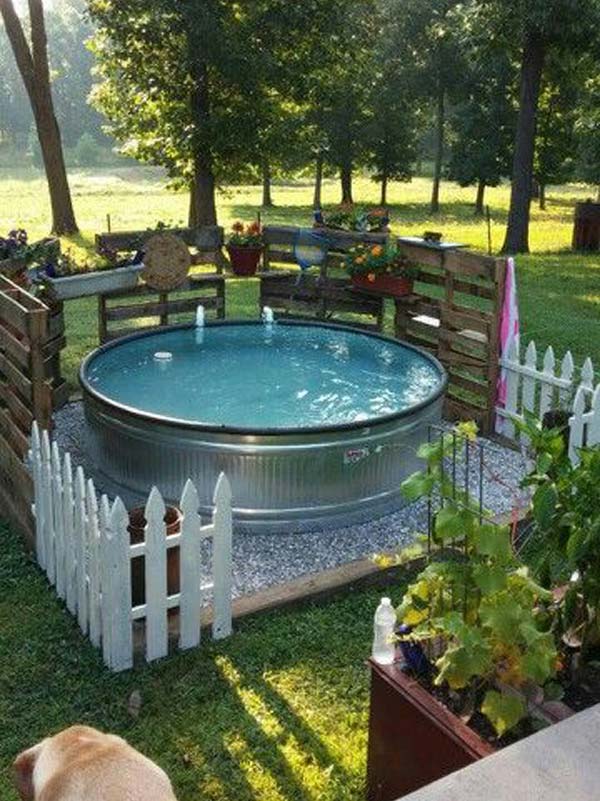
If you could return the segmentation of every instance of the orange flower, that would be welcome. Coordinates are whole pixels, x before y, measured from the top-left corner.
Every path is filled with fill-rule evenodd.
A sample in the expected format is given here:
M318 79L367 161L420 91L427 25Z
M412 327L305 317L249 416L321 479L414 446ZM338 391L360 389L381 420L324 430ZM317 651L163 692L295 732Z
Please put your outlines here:
M248 226L248 233L253 234L259 234L260 232L260 225L257 220Z
M383 250L382 246L380 245L374 245L371 250L371 254L376 257L380 256L382 254Z
M244 229L244 224L240 221L236 221L232 226L232 230L236 233L243 233Z
M367 280L372 283L375 282L376 278L375 274L373 273L369 273L367 276Z
M364 256L359 256L354 259L355 264L362 264L365 260Z

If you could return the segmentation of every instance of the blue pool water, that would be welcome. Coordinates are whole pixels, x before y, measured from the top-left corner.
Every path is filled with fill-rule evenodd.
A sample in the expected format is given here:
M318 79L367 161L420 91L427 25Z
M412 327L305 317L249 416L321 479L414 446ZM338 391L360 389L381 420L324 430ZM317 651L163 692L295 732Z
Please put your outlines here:
M207 326L200 335L193 327L159 332L118 343L92 356L84 369L84 376L92 390L109 400L143 412L199 425L252 429L320 428L369 420L403 411L427 399L441 387L443 377L436 363L420 353L399 343L356 332L315 325L291 325L277 323L273 326L239 324ZM156 352L171 354L171 360L160 362L155 359Z

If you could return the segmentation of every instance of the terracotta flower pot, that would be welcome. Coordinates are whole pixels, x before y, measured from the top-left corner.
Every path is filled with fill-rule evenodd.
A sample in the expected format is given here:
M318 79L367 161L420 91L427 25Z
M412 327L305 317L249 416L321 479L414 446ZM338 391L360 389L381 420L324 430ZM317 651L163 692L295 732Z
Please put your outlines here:
M131 560L131 577L132 603L133 607L145 604L145 559L143 555ZM180 589L180 579L179 546L167 549L167 590L169 596L178 593ZM144 541L146 523L144 507L136 507L129 512L129 524L128 529L131 544L137 544ZM166 524L166 537L179 533L181 529L182 513L178 508L169 506L166 510L164 520Z
M352 275L352 284L358 289L383 295L395 297L403 297L412 294L414 281L410 278L384 273L382 274L374 274L374 280L370 281L367 275Z
M234 274L241 276L251 276L256 273L262 253L262 246L254 247L247 247L228 245L227 248Z
M415 679L403 673L398 665L383 666L371 661L371 693L367 769L367 801L393 801L484 757L496 750L436 699Z

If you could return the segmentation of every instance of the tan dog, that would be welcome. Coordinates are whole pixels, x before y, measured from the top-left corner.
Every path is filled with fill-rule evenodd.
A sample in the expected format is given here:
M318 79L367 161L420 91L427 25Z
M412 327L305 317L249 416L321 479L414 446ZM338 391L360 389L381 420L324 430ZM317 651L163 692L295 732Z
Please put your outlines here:
M176 801L170 782L164 771L117 736L105 734L87 726L73 726L21 753L14 762L17 788L23 801Z

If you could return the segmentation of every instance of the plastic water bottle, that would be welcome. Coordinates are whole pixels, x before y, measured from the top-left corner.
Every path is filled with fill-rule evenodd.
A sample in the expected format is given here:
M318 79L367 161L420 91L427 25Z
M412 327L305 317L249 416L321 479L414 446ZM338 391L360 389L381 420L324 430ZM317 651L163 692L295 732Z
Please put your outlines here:
M373 660L380 664L387 665L394 663L395 653L394 633L396 622L396 614L389 597L383 597L375 613L374 622L374 635L372 653Z

